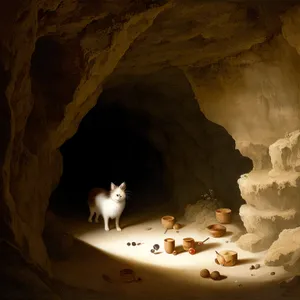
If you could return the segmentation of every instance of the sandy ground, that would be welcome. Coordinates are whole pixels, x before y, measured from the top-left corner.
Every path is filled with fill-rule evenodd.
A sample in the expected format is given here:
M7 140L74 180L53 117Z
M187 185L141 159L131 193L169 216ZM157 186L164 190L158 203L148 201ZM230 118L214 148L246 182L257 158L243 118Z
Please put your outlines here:
M67 260L53 263L53 271L55 278L73 286L101 292L101 299L153 299L157 298L170 299L265 299L299 299L300 294L283 289L278 285L283 279L290 278L294 274L286 273L282 267L268 267L263 264L264 252L254 254L239 249L231 239L232 235L236 233L239 227L233 224L227 225L228 234L221 238L212 238L207 231L198 229L194 223L188 224L180 217L178 221L186 225L178 231L170 230L165 234L160 222L160 217L168 213L164 210L158 213L125 216L122 221L124 228L121 233L116 231L112 222L110 232L104 232L102 221L98 224L89 224L87 220L66 218L62 220L67 231L77 238L71 254ZM181 253L176 256L165 253L163 247L164 239L168 237L174 238L177 246L181 246L183 237L192 237L197 241L203 240L209 236L210 238L195 255L191 255L187 252ZM235 267L223 267L215 263L215 250L233 250L238 252L239 262ZM142 278L139 282L125 283L121 281L119 273L122 268L132 268L138 277ZM220 281L200 278L199 273L202 268L212 271L218 271L227 278ZM149 252L154 244L159 244L161 253L153 254ZM262 265L258 270L248 270L253 263ZM142 243L138 246L127 246L128 242ZM275 271L275 275L269 274Z

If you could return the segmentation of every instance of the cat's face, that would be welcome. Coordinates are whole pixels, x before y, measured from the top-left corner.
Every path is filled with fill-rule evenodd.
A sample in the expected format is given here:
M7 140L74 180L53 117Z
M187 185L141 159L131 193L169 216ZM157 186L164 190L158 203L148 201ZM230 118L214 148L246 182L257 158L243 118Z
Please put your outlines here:
M120 186L116 186L115 184L111 183L111 197L114 201L119 202L124 201L126 199L126 195L125 191L126 189L126 185L124 181Z

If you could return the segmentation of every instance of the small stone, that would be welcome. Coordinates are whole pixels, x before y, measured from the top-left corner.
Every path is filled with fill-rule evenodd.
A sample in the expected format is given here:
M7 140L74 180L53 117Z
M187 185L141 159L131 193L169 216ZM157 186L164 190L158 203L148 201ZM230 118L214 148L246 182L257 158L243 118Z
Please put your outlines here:
M154 254L155 253L155 249L151 249L150 252Z
M139 276L137 279L137 281L141 281L142 280Z
M270 275L275 275L275 272L271 272Z
M210 273L208 269L202 269L200 272L200 276L203 278L209 278L210 277Z
M219 280L221 277L220 273L217 271L213 271L210 276L213 280Z
M142 243L137 243L138 246L142 245L140 244Z
M149 227L145 229L148 231L153 230L151 229L153 228Z
M153 245L153 249L158 250L159 250L160 246L158 244L154 244L156 245Z
M239 284L238 287L242 287L242 284Z
M136 243L134 242L132 242L132 246L136 246Z
M229 241L226 241L226 243L229 243Z
M173 229L178 230L182 227L181 226L179 223L177 223L173 225Z
M259 269L260 268L260 264L256 264L255 267L255 269Z
M252 270L256 269L255 268L254 264L253 266L252 264L249 269Z
M179 233L179 231L176 231L176 233Z
M254 276L254 274L251 274L251 276Z
M132 244L129 242L128 241L127 246L130 246Z

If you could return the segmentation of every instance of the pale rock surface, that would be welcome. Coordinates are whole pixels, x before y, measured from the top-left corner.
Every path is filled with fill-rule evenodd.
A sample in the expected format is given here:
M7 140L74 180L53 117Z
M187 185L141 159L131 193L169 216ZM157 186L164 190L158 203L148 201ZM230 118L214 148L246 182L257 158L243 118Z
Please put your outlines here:
M253 171L241 177L238 181L242 197L247 203L240 208L240 215L247 232L247 234L239 239L237 243L243 249L253 251L259 251L266 250L277 239L280 232L285 229L294 228L300 225L300 174L297 168L299 161L299 141L300 131L298 130L285 135L286 137L278 140L269 147L269 152L272 164L272 168L269 172L268 170Z
M284 138L278 140L269 147L269 151L272 163L272 169L270 173L271 176L276 174L281 175L281 173L287 171L291 171L300 172L300 130L298 130L293 132L289 133L288 132Z
M270 169L271 167L271 160L268 147L262 144L254 144L250 142L244 141L240 141L242 142L236 142L236 146L240 151L242 155L250 158L253 162L253 170L261 170Z
M280 234L277 240L272 244L267 253L265 259L265 264L271 266L284 266L287 271L295 272L300 276L300 227L296 228L283 230Z

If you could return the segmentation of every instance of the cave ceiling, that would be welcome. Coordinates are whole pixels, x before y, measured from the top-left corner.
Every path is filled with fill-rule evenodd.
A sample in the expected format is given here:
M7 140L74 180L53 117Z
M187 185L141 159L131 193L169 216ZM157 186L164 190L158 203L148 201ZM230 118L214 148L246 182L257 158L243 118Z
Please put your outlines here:
M119 21L123 22L129 14L141 12L151 7L163 7L151 26L139 35L131 45L117 66L113 74L114 79L124 75L136 75L144 73L150 73L166 67L193 68L199 68L211 64L216 63L226 57L236 55L257 45L265 42L281 32L281 24L280 15L287 9L294 5L298 1L197 1L193 0L177 1L134 1L124 0L122 1L66 1L43 5L39 12L39 25L38 36L53 35L63 41L78 40L85 55L91 61L93 57L93 53L110 48L113 42L111 33L113 27L118 27ZM138 22L148 22L143 19ZM136 27L142 25L137 22Z

